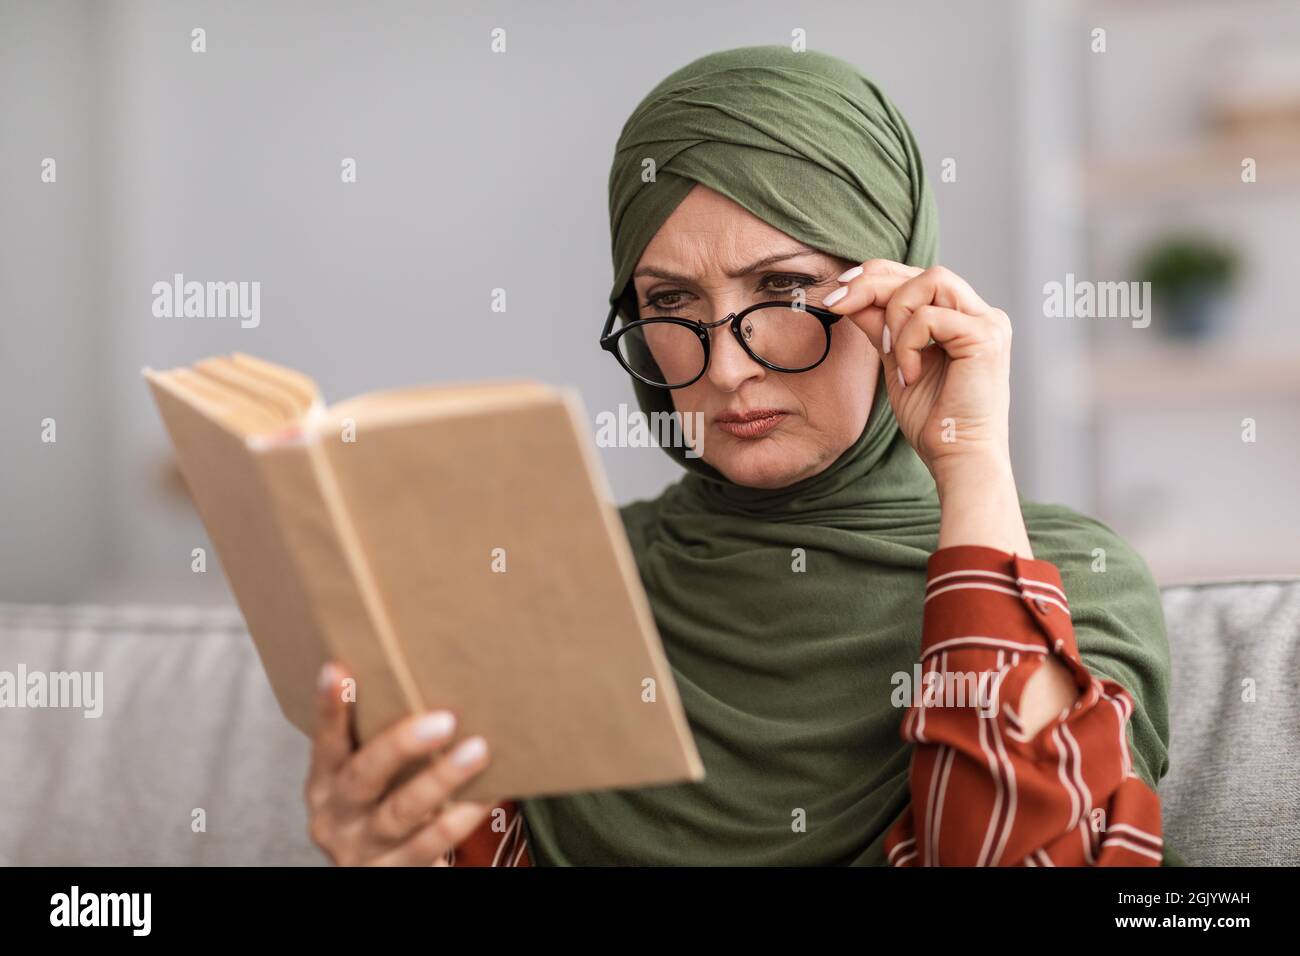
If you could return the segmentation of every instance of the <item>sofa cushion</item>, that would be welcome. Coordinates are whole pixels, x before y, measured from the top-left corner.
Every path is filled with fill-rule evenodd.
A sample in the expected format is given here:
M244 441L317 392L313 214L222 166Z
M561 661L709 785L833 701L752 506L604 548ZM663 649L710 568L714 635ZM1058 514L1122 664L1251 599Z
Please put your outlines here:
M0 605L0 672L102 672L102 717L83 716L83 709L0 708L0 779L17 782L0 788L0 865L324 865L328 860L309 841L302 790L309 757L309 741L283 717L238 612L233 608L53 606ZM196 810L203 810L205 831L195 832Z
M1162 589L1172 660L1170 773L1160 782L1166 840L1191 864L1296 865L1300 860L1300 713L1300 579L1179 585Z

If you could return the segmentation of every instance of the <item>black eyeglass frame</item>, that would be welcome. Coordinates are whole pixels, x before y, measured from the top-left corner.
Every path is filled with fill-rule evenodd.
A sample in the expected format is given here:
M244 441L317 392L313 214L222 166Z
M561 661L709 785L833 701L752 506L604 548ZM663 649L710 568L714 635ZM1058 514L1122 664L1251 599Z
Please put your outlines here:
M636 379L657 388L674 389L690 386L706 373L711 358L710 331L725 323L731 322L730 330L735 339L752 359L769 370L788 373L797 373L809 371L821 364L829 353L831 342L831 326L844 316L824 308L777 300L771 300L750 305L739 313L732 313L712 323L702 324L670 316L657 316L631 321L616 331L611 331L622 303L614 302L602 330L599 342L601 348L612 353L621 366ZM618 346L618 339L627 332L650 323L670 323L686 327L696 333L703 347L704 361L699 373L689 381L673 385L650 381L629 366ZM764 359L749 348L740 330L741 322L747 315L760 309L773 307L805 312L817 318L822 324L826 339L826 347L817 361L809 365L797 368L779 366Z

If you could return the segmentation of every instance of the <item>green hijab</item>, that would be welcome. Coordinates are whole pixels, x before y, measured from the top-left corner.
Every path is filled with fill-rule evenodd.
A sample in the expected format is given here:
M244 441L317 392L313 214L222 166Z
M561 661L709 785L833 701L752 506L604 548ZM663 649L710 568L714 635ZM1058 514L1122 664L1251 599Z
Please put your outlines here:
M902 710L892 706L895 673L910 673L918 657L927 561L938 545L939 507L933 480L898 428L881 377L860 438L822 473L779 490L740 487L680 448L665 448L688 472L657 498L624 506L623 519L706 773L702 782L521 800L530 855L535 864L765 865L882 864L884 835L907 806L910 746L899 738ZM772 46L735 49L703 57L667 76L638 106L622 129L608 185L615 277L609 302L626 302L623 318L635 317L635 302L626 298L630 276L648 241L696 182L717 190L794 239L853 262L880 256L926 267L937 258L937 215L916 142L903 118L875 84L845 62L827 55ZM1064 579L1084 663L1130 690L1136 705L1130 728L1135 768L1151 786L1167 771L1169 658L1159 594L1142 560L1104 525L1065 508L1021 501L1035 556L1056 563ZM669 392L637 385L642 411L672 411ZM1097 548L1105 551L1105 573L1092 571Z

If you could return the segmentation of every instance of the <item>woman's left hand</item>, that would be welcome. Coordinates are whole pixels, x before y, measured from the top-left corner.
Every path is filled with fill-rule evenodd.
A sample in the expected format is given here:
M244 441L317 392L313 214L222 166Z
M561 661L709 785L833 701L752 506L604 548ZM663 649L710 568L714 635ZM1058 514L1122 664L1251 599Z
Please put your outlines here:
M966 281L941 265L924 270L888 260L871 260L845 273L844 294L824 306L850 319L864 331L881 354L889 397L900 427L941 488L958 471L983 471L989 466L1009 468L1009 392L1011 323L1004 311L989 306Z

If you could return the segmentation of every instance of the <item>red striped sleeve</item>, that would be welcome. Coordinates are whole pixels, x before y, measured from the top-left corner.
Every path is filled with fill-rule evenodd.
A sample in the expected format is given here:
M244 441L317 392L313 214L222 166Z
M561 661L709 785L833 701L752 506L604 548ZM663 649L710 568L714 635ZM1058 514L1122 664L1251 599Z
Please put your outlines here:
M453 866L531 866L524 836L522 812L514 801L507 801L495 806L483 822L473 833L447 854L447 862Z
M901 737L915 745L909 773L911 804L886 837L887 860L895 866L955 865L1000 866L1160 865L1163 849L1159 797L1133 772L1126 732L1133 699L1117 682L1095 678L1079 660L1068 600L1055 565L983 546L964 545L940 549L929 557L918 684L902 721ZM1026 681L1053 654L1072 674L1080 697L1032 736L1024 734L1018 714Z

